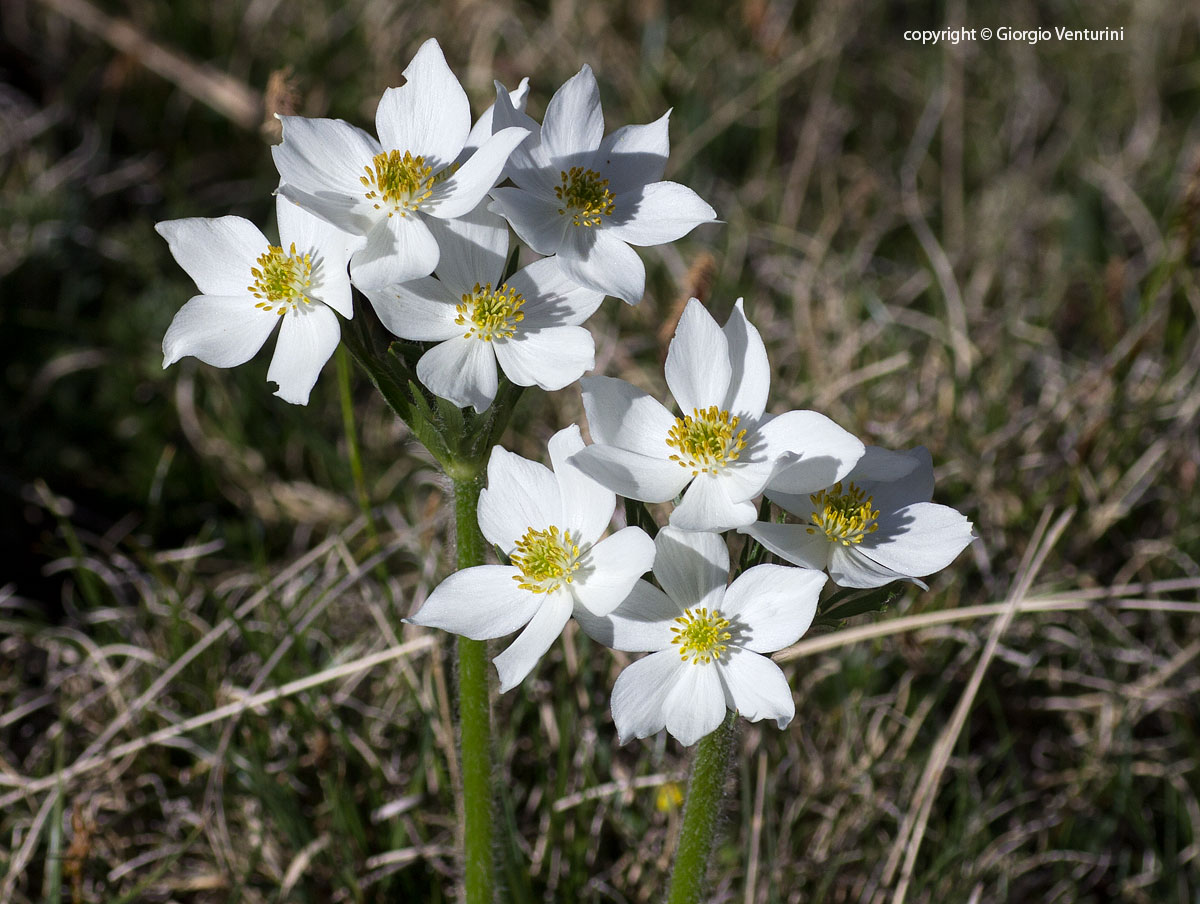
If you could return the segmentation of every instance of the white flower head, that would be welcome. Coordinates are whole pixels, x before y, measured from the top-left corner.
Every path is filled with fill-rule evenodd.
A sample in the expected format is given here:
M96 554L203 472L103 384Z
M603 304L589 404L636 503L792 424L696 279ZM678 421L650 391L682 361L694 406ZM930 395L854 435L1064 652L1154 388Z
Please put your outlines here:
M604 615L616 608L654 561L654 542L639 528L627 527L601 540L615 509L615 497L567 461L583 444L577 425L555 433L548 445L554 471L495 446L488 464L488 487L480 493L479 524L485 538L508 554L512 565L484 565L455 572L437 587L411 621L480 640L504 636L526 626L513 643L494 660L504 692L520 683L559 635L573 611Z
M598 87L591 69L587 66L561 86L549 103L541 126L514 108L505 90L499 85L494 117L494 127L524 127L532 133L513 153L506 171L516 186L494 189L492 210L503 215L524 242L542 255L558 255L567 274L581 284L635 305L643 296L646 271L638 255L629 246L652 246L674 241L702 223L715 221L715 211L688 187L662 179L669 151L668 113L652 124L626 126L605 137Z
M463 407L470 405L480 412L490 406L498 390L497 363L512 382L551 391L569 385L594 366L594 344L591 334L581 325L602 302L604 294L578 286L564 275L555 258L544 258L519 271L502 283L510 234L504 220L481 207L464 217L445 224L438 275L366 292L385 327L403 338L438 342L417 362L417 375L433 393Z
M201 292L178 311L163 340L164 369L188 354L216 367L232 367L246 362L259 350L278 324L280 333L266 379L278 384L276 395L293 404L306 404L320 371L339 343L340 329L335 311L350 319L353 313L347 261L362 241L309 214L282 198L276 200L280 245L272 245L257 227L241 217L191 218L160 222L155 228L167 241L173 255Z
M385 90L375 114L379 141L366 132L339 120L283 116L283 142L271 149L281 180L278 192L347 232L367 237L366 245L350 260L351 278L361 288L378 287L428 275L436 268L440 254L436 235L443 221L464 215L476 207L500 176L510 151L528 134L521 127L496 130L466 161L457 164L471 129L469 104L465 92L447 65L436 39L426 41L405 70L406 85Z
M753 500L783 463L802 489L817 489L844 477L862 454L862 443L822 414L810 411L793 411L774 417L764 414L771 374L762 338L745 316L740 298L724 328L719 327L697 299L689 301L668 351L665 378L681 414L677 417L649 395L621 380L603 377L584 378L580 385L593 443L573 459L581 469L620 495L649 502L665 502L684 492L683 499L671 514L670 524L681 529L722 531L751 524L757 515Z
M899 452L870 447L847 477L810 495L781 492L769 487L766 495L801 520L796 524L757 523L742 529L770 551L795 564L828 571L834 582L845 587L866 588L879 587L896 580L908 580L925 587L918 578L946 568L974 538L971 521L951 507L932 503L933 483L932 458L925 447Z
M793 719L795 709L791 691L780 668L765 655L794 643L810 627L826 577L818 571L765 564L747 570L726 587L730 563L726 545L718 534L677 530L669 527L658 533L653 572L663 590L640 580L627 600L605 618L577 612L577 620L591 637L615 649L652 653L623 670L615 683L611 706L620 741L647 737L664 728L680 742L689 746L719 726L728 708L753 721L772 717L782 729Z

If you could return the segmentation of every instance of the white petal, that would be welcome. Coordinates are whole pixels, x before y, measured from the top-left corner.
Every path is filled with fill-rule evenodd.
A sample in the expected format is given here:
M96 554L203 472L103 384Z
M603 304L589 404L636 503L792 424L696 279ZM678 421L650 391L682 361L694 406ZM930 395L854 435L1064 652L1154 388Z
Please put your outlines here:
M931 454L923 447L900 452L892 452L875 447L867 447L863 457L845 479L849 482L853 482L872 497L875 508L886 514L912 504L929 502L932 498L934 482ZM906 473L896 475L897 471L907 466Z
M627 527L591 547L587 555L585 568L580 571L577 579L571 586L576 600L582 608L602 617L613 611L627 598L640 577L650 570L655 558L655 544L641 528Z
M653 458L613 446L593 444L575 455L572 460L582 471L619 495L648 502L665 502L674 498L692 478L692 474L674 462L661 458Z
M574 614L581 627L591 638L613 649L634 652L646 652L671 649L678 657L677 648L673 648L671 628L684 609L657 588L642 579L635 583L630 592L617 608L605 616L597 616L580 606L576 607Z
M447 296L461 302L461 296L473 292L476 284L497 287L503 274L509 245L507 222L481 205L461 217L445 220L432 217L425 221L441 250L436 274L445 283Z
M250 270L257 266L257 258L268 251L269 242L255 225L241 217L227 216L215 219L191 218L159 222L154 228L167 241L172 255L196 285L202 295L227 296L250 296L249 287L255 280Z
M297 206L324 220L334 226L358 236L366 236L385 215L368 205L362 205L349 195L323 191L318 194L304 192L287 183L280 185L275 192L280 196L287 199Z
M565 530L569 530L579 543L594 543L601 537L611 521L616 505L614 493L583 473L568 459L585 447L578 425L571 425L555 433L548 442L548 450L554 475L560 490L562 505L560 519L554 523Z
M592 440L597 443L615 446L653 458L667 460L674 450L665 443L676 419L661 403L643 391L620 379L598 376L581 379L582 399ZM672 462L672 466L684 473L684 469Z
M476 149L493 134L494 104L486 109L472 127L469 133L462 151L457 162L462 163ZM517 88L511 92L506 92L511 104L519 111L524 111L527 101L529 85L529 77L522 79Z
M580 286L564 274L556 256L538 260L514 274L506 284L524 296L526 300L522 310L525 315L522 326L527 332L541 327L581 324L591 316L603 301L603 293Z
M809 628L815 615L821 590L827 579L823 571L767 564L753 567L742 573L727 589L721 608L722 615L732 621L736 620L740 630L731 643L759 653L773 652L796 642Z
M688 531L726 531L746 526L754 522L758 511L753 503L746 500L732 501L728 493L730 481L719 475L705 474L698 475L685 492L680 503L671 513L670 524L674 527Z
M811 534L805 524L779 524L760 521L739 529L740 533L748 534L769 551L792 563L805 568L823 570L828 566L831 549L831 543L822 531L816 530Z
M481 492L478 510L480 528L487 540L510 555L515 549L516 543L530 529L543 530L557 524L562 512L561 494L556 476L545 466L495 446L488 461L488 487Z
M438 628L478 640L490 639L510 634L532 619L546 597L521 589L513 579L518 573L517 568L498 565L482 565L454 572L437 587L410 621L416 624Z
M928 575L947 567L974 538L971 522L955 509L934 503L923 502L911 505L879 518L877 531L867 536L859 546L862 554L881 566L906 576L917 577Z
M495 356L491 344L476 338L455 337L447 340L428 350L419 360L416 368L418 377L430 391L460 407L473 406L477 412L486 410L494 400L498 387Z
M609 180L609 189L616 195L661 180L669 153L668 124L671 110L655 121L644 125L627 125L617 129L603 139L595 158L597 164Z
M448 66L437 40L432 38L424 42L403 73L407 81L403 87L386 89L377 108L376 125L381 144L388 150L410 151L415 156L422 156L436 173L454 161L465 143L470 127L470 109L466 94Z
M497 182L513 149L525 139L528 131L514 127L500 130L490 138L450 177L434 186L433 195L422 209L435 217L448 218L463 216L479 205Z
M203 295L192 298L178 311L167 330L163 340L164 368L189 355L215 367L233 367L246 362L260 349L280 319L277 314L254 308L255 299L247 294L239 297Z
M659 531L655 539L656 552L653 571L663 589L677 605L685 609L701 605L711 609L720 609L730 566L729 553L724 540L717 533L682 530L666 526Z
M752 722L767 718L775 719L779 728L785 728L795 715L795 705L791 690L781 669L770 659L752 652L731 647L717 668L725 689L727 706Z
M467 328L454 322L457 316L456 302L442 282L429 276L418 279L382 288L368 288L363 290L383 324L393 334L407 339L438 342L453 338L462 338Z
M583 373L594 368L594 341L590 332L580 326L561 326L526 332L522 323L519 332L510 339L495 341L495 352L501 367L512 382L522 386L536 385L547 392L561 389L579 379Z
M277 212L281 245L285 253L290 253L290 246L294 243L299 254L310 253L312 260L312 284L308 293L349 319L353 316L351 285L347 269L350 256L365 245L365 237L348 233L304 209L283 195L277 195Z
M910 475L920 464L927 463L932 469L932 459L927 449L920 447L904 451L893 451L875 446L867 446L848 479L861 483L870 482L891 482ZM913 501L930 501L927 499Z
M858 439L825 416L813 411L792 411L775 418L761 428L773 453L782 453L779 469L768 484L767 495L791 512L791 506L797 506L795 513L799 514L807 502L807 494L816 492L844 479L862 455L865 447Z
M610 230L603 228L591 228L570 226L558 251L560 264L567 275L580 284L620 299L631 305L637 304L644 294L645 270L641 259L627 244L613 236ZM564 223L569 222L566 217L560 217Z
M727 711L724 688L716 665L712 663L705 664L692 662L683 664L674 684L662 705L666 723L666 730L685 746L690 746L719 727ZM672 655L665 651L657 655Z
M362 224L371 222L371 203L367 200L361 180L365 169L382 150L378 142L366 132L341 120L317 119L295 116L281 116L283 143L272 147L271 152L283 183L309 196L331 202L346 221L330 220L335 224L354 232L365 232ZM318 215L327 216L326 212L313 209Z
M617 195L614 199L614 215L605 225L612 234L624 242L643 247L664 244L677 240L702 223L715 222L716 216L714 209L689 188L674 182L657 182Z
M723 408L740 417L758 419L765 409L770 381L770 367L764 343L758 331L746 318L743 308L743 300L739 298L722 331L727 340L731 374L728 391Z
M355 253L350 262L350 272L353 283L362 290L375 289L405 282L431 274L439 262L439 249L436 241L419 215L409 213L406 217L398 214L382 219L368 234L366 247Z
M871 588L880 587L907 576L880 565L870 559L856 546L845 546L841 544L830 544L828 571L832 580L840 586L856 588Z
M560 635L571 614L572 602L568 594L558 592L541 595L544 601L537 613L508 648L492 660L499 676L499 689L503 693L521 683L529 674L542 656Z
M688 302L669 347L665 367L666 381L675 400L684 415L691 415L694 409L704 410L710 406L721 405L726 399L730 384L731 370L728 340L715 321L698 300L693 298Z
M563 245L570 220L557 212L557 203L554 199L546 200L520 188L502 187L491 190L493 200L488 209L504 217L520 238L536 252L543 255L552 255L557 253Z
M585 64L577 74L565 82L555 93L547 106L541 130L541 143L548 156L556 163L566 157L565 165L587 165L591 159L591 152L599 148L604 129L598 86L590 67Z
M553 167L541 143L541 127L525 113L523 103L514 108L515 96L510 96L505 87L496 81L497 98L493 113L493 132L506 127L517 127L526 129L530 135L511 153L505 168L505 173L520 188L550 199L554 198L553 190L559 183L560 175L559 170Z
M340 339L340 328L337 317L331 308L318 303L295 308L283 316L280 333L274 354L267 373L267 380L277 383L280 389L274 394L293 404L307 404L310 393L324 365L332 355Z
M636 661L622 671L614 685L611 703L611 709L619 740L623 744L632 738L645 738L663 729L666 724L664 705L666 699L684 673L685 664L675 652L664 650Z

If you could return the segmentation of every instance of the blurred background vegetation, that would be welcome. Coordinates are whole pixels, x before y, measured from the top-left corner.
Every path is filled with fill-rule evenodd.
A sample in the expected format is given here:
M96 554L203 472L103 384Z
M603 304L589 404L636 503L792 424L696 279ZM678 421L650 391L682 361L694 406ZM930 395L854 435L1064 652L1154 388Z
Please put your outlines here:
M532 114L586 61L598 74L609 129L672 109L670 177L696 188L726 222L647 253L648 295L635 310L610 301L593 321L598 371L662 391L661 360L682 300L700 294L721 321L743 294L776 368L772 410L814 406L873 444L930 447L938 467L938 499L969 514L980 540L926 592L908 589L874 625L913 616L871 638L799 650L787 666L799 711L789 730L747 725L713 872L713 900L757 902L1200 900L1200 519L1196 519L1200 350L1200 8L1170 1L900 4L871 0L707 2L573 0L449 2L6 0L0 8L0 737L0 901L448 901L454 896L454 764L447 667L435 636L402 624L445 571L445 484L363 380L351 375L355 421L348 434L332 362L303 409L280 402L265 381L268 354L229 372L186 361L162 371L160 338L193 288L152 228L159 219L240 214L272 229L272 111L339 117L370 128L376 103L426 37L437 36L479 113L493 98L492 82L532 77ZM507 901L658 901L680 817L673 783L686 774L686 752L664 737L617 747L606 701L623 661L571 631L523 686L497 702L503 819L514 840L500 851ZM903 31L947 25L1126 29L1122 42L912 44ZM552 431L581 418L577 390L526 395L508 445L536 459ZM1036 600L1038 610L949 621L937 614L969 605ZM361 443L374 535L359 512L347 436ZM279 697L194 727L186 721L278 688ZM411 652L368 670L356 660L406 641ZM284 685L341 665L347 669L302 690Z

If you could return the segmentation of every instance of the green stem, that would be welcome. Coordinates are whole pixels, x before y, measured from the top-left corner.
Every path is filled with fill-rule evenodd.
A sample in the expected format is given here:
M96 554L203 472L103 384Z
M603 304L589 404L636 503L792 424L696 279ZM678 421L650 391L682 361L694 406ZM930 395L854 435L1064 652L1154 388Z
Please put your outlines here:
M717 729L700 740L692 764L688 788L685 799L685 810L676 853L668 900L669 904L700 904L706 884L706 876L710 864L729 761L734 745L733 723L736 716L732 711Z
M468 904L494 904L492 761L487 647L486 642L461 637L457 639L459 711L460 716L465 900ZM481 474L453 477L457 550L457 567L461 569L484 564L486 545L478 524L478 502L482 481Z

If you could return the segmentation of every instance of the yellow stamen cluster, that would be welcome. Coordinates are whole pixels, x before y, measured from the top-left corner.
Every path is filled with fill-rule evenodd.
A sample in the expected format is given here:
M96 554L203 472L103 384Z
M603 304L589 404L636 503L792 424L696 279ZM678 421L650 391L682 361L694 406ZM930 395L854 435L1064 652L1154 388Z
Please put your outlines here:
M525 303L524 297L514 289L504 284L493 291L490 283L482 286L477 283L472 292L462 295L462 303L456 306L457 315L455 321L456 325L467 327L464 338L475 336L484 341L511 338L515 333L517 324L523 320L525 315L520 309Z
M746 445L746 429L736 430L740 419L726 410L719 410L715 405L705 409L693 409L692 415L676 419L666 438L667 445L678 450L680 454L671 454L670 459L691 470L696 476L702 473L717 474L719 469L736 460Z
M367 190L365 197L374 203L375 209L391 208L387 212L389 217L396 213L403 217L410 211L415 211L431 196L434 184L449 174L445 171L434 176L431 165L427 165L423 156L413 156L410 151L392 150L375 155L370 166L364 167L365 176L360 177L360 181Z
M711 613L704 607L687 610L682 616L677 617L675 621L681 627L670 627L674 635L670 641L679 646L681 659L686 662L690 660L693 664L706 664L719 659L728 648L724 642L732 639L732 633L728 629L731 623L721 616L720 612L714 609Z
M830 488L809 496L814 508L811 517L814 526L807 527L807 533L814 534L820 529L832 542L847 546L860 543L866 535L877 531L879 511L874 509L872 497L851 482L843 492L843 484L839 482Z
M255 282L246 288L252 295L261 300L255 304L256 308L282 316L300 303L311 304L305 292L312 284L312 259L310 254L298 254L295 243L291 243L289 252L285 253L281 246L269 246L268 251L257 258L257 267L250 268Z
M531 527L517 543L515 551L510 557L511 563L520 570L521 574L512 576L520 588L536 593L548 592L573 582L574 576L581 566L579 559L581 550L568 531L562 531L552 525L545 530L537 530Z
M612 192L608 188L609 180L601 178L596 171L576 166L567 171L560 171L561 185L554 188L556 196L565 205L558 210L559 215L570 215L574 226L599 227L604 216L611 216L615 208Z

